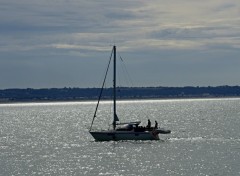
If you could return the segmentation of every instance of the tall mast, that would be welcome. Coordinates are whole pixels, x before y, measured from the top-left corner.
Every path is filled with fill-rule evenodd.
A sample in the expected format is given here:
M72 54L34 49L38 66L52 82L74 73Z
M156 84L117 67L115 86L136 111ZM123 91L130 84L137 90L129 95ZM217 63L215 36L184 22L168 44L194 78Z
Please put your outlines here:
M116 46L113 46L114 54L113 69L113 127L114 131L116 127L116 121L118 120L116 112Z

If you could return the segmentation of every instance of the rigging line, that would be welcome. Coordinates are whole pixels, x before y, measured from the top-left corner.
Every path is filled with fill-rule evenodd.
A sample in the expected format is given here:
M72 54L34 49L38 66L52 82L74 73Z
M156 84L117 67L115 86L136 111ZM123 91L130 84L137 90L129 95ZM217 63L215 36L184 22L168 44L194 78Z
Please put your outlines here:
M121 73L117 75L119 76L119 84L120 82L119 86L120 90L123 86L124 88L124 83L126 88L127 85L128 87L130 82L126 74L126 72L124 68L124 66L122 62L123 61L119 62L121 67L119 68L121 68ZM121 77L118 75L123 75L123 77ZM120 71L119 72L120 69L118 69L119 73ZM120 56L119 58L121 59Z
M121 90L124 86L124 80L127 80L125 76L125 79L123 79L120 75L126 76L123 74L124 72L123 66L121 62L118 62L118 64L119 68L121 68L121 70L119 69L116 71L118 72L117 77L118 75L118 84L117 91L117 95L121 100L121 98L122 97ZM119 59L119 58L120 57L116 58Z
M91 131L94 120L96 116L97 111L101 98L103 91L103 90L105 83L107 75L111 61L111 60L113 53L113 48L112 50L108 64L105 75L103 83L101 88L100 95L99 95L97 104L94 114L91 125L89 131Z
M133 82L131 77L129 73L125 63L121 56L119 55L121 62L122 60L123 66L123 67L126 73L132 87L133 87Z
M133 88L134 86L134 85L131 77L129 73L125 63L123 59L120 55L119 53L120 60L122 61L123 69L126 73L128 78L128 80L130 83ZM144 110L143 113L146 117L146 119L149 119L149 116Z

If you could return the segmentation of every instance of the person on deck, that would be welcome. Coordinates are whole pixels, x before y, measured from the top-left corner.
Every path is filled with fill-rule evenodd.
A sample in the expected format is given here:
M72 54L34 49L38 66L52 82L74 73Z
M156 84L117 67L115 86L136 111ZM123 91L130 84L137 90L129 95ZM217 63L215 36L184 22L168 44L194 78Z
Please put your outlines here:
M148 123L147 128L150 128L151 127L151 123L150 119L148 119Z
M155 129L159 128L158 127L158 123L155 119Z

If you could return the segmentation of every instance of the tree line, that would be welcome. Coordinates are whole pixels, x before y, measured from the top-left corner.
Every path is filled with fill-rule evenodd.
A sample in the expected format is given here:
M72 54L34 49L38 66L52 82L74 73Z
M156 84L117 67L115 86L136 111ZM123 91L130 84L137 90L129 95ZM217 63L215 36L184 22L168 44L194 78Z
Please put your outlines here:
M189 98L200 97L198 98L205 97L240 97L240 86L219 86L213 87L209 86L205 87L199 87L188 86L184 87L117 87L117 99L132 99L155 98ZM23 101L47 101L82 100L94 100L98 98L100 92L100 88L68 88L52 88L34 89L30 88L24 89L8 89L0 90L0 102ZM104 99L111 99L113 92L112 88L104 89L102 97Z

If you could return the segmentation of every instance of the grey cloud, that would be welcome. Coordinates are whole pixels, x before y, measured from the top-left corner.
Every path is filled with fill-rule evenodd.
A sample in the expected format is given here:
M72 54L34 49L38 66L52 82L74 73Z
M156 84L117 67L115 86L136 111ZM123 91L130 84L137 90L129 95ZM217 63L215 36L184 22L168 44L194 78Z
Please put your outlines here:
M43 0L39 1L33 0L3 0L0 4L0 77L1 87L32 87L73 86L90 87L95 86L98 79L96 75L102 74L101 69L104 69L105 59L108 59L112 44L116 44L122 56L129 60L129 67L134 76L134 80L138 80L136 85L158 85L162 83L166 85L202 85L210 83L215 84L239 83L234 74L239 73L236 68L239 62L235 60L239 55L240 42L239 38L240 34L240 20L235 11L239 7L239 3L230 3L226 0L216 1L190 1L186 0L174 1L158 1L154 0L146 1L132 0L117 1L103 0L99 1L79 0ZM227 65L226 73L233 79L223 80L228 77L220 71ZM221 58L217 69L213 66ZM206 73L213 75L211 81ZM235 62L231 68L231 62Z
M188 27L186 24L186 27L182 27L178 28L177 27L173 28L167 28L161 29L158 31L154 31L150 33L150 36L154 38L161 38L166 39L164 38L175 39L187 39L191 40L198 39L210 38L223 37L231 37L237 35L235 34L229 33L229 30L233 30L228 27L206 27L202 26L198 27L191 26L193 27ZM219 34L218 31L224 31L224 33Z
M236 8L237 4L230 2L226 2L222 4L217 6L217 7L214 8L214 11L223 11Z
M136 18L136 14L135 16L133 13L122 10L121 11L115 12L106 13L105 15L107 18L119 20L123 19L125 20L129 20L133 18Z

